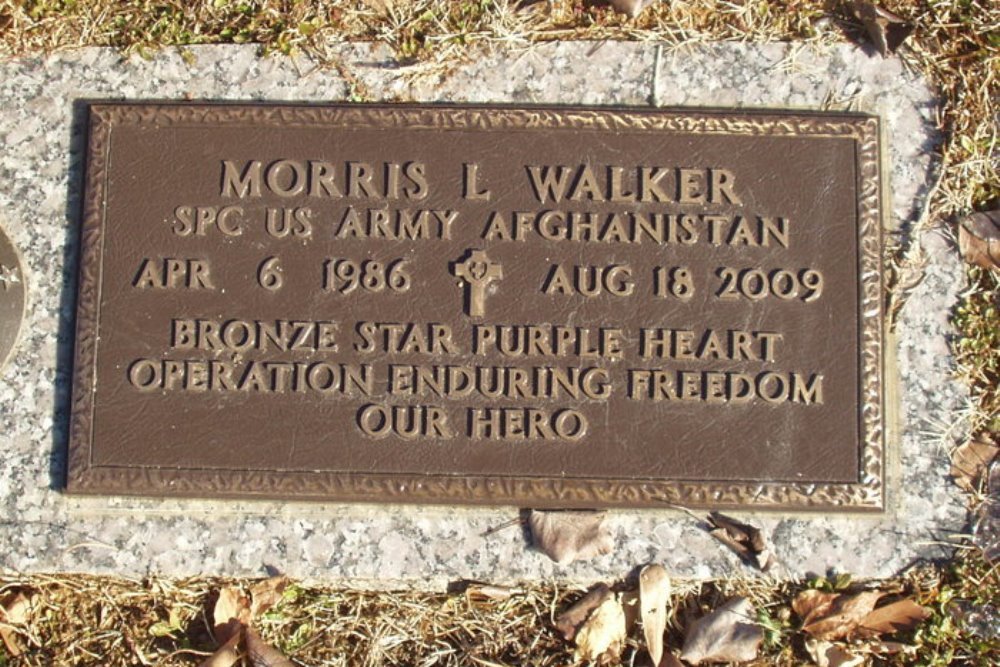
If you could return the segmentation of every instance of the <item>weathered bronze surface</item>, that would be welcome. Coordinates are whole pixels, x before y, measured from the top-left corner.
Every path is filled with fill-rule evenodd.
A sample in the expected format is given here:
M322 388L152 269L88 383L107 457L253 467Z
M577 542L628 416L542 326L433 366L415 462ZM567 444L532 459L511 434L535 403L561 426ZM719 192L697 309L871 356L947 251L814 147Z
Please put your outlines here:
M2 370L13 353L25 313L26 295L26 286L19 255L4 231L0 226L0 370Z
M878 121L865 115L478 107L103 104L91 106L68 484L70 492L502 504L539 507L690 506L872 510L882 508L884 432Z

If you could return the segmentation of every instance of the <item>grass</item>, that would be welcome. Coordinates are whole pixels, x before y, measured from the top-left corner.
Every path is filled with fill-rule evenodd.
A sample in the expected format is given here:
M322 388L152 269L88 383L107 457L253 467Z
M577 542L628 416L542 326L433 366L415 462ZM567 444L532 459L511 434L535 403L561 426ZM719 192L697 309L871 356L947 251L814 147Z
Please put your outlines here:
M582 594L545 585L516 589L503 599L477 596L473 590L439 593L355 591L294 584L285 589L282 601L254 623L267 641L301 664L330 666L421 665L530 665L542 667L573 664L571 650L552 626L554 617ZM222 585L248 585L252 582L211 579L137 581L89 576L33 576L2 580L3 590L19 589L34 596L34 616L19 640L28 650L20 659L0 658L0 664L41 666L58 665L196 665L215 649L210 630L212 606ZM954 615L966 605L996 604L1000 597L996 573L968 550L946 568L921 567L893 581L878 582L890 595L911 597L932 610L932 616L915 630L888 637L911 648L886 658L877 664L962 665L991 666L1000 651L1000 641L964 633ZM742 580L679 583L672 599L667 645L676 650L683 642L682 627L736 594L752 600L767 636L759 664L808 664L805 639L789 603L804 588L851 591L860 586L844 575L833 581L781 582ZM643 646L640 631L632 631L620 664L642 664Z
M962 335L953 346L957 361L963 375L971 387L974 403L977 409L973 413L973 431L993 434L995 440L1000 431L1000 368L1000 278L997 272L970 266L967 270L969 283L962 301L955 310L953 321Z
M402 61L434 64L436 69L472 56L476 49L570 39L663 40L671 45L716 40L863 41L863 30L841 2L818 0L677 0L653 3L637 19L628 19L591 0L512 1L494 0L287 0L182 2L178 0L58 0L22 1L0 0L0 58L92 45L110 46L144 55L161 46L213 43L256 43L275 57L304 51L324 61L326 44L347 40L378 40L391 46ZM449 664L570 665L572 652L551 627L553 616L581 593L534 585L503 600L482 599L460 593L365 592L299 585L290 586L282 603L257 622L263 636L303 665ZM208 624L214 594L225 582L216 579L139 581L81 576L32 576L0 578L2 590L32 593L37 606L18 639L30 650L19 659L0 653L0 665L195 665L214 649ZM882 4L918 26L900 56L927 75L943 97L938 121L946 139L940 149L941 176L923 224L955 225L960 216L1000 205L997 128L1000 69L1000 4L992 0L887 0ZM972 547L962 549L951 564L915 569L878 587L911 596L934 612L916 631L895 638L915 649L875 661L880 664L995 665L1000 643L963 630L955 610L1000 601L997 571ZM1000 433L1000 286L997 272L967 267L967 290L952 319L960 334L953 345L961 375L970 384L974 405L974 434ZM850 581L777 582L745 581L684 582L673 598L669 645L677 647L684 619L737 593L752 598L769 635L760 664L801 664L809 661L789 601L803 586L851 586ZM920 254L897 252L888 261L902 281ZM624 665L636 659L637 636L634 632L622 657Z

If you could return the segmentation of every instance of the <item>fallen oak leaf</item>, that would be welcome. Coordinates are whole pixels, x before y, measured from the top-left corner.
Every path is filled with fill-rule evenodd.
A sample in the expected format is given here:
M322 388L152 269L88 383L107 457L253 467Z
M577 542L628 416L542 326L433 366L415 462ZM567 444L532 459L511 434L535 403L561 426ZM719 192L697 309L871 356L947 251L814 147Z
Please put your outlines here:
M605 523L606 512L532 511L529 516L529 524L534 546L560 565L567 564L575 560L589 558L609 553L614 547L614 541Z
M895 52L903 42L914 31L914 26L905 19L871 2L860 0L856 0L851 3L851 10L855 17L862 22L868 35L881 55L885 57Z
M234 634L218 649L204 661L198 667L231 667L240 660L239 644L242 638L242 632L240 631Z
M1000 209L984 212L976 212L962 218L959 222L959 247L961 255L966 262L988 269L1000 270Z
M640 614L643 625L643 631L648 650L654 665L660 665L664 647L663 642L667 618L667 607L671 589L670 580L664 567L653 563L642 568L639 577Z
M610 588L605 584L601 583L591 589L579 600L556 618L555 625L556 629L560 631L566 641L572 641L578 630L595 609L599 607L605 600L612 596Z
M574 641L576 645L574 656L576 660L596 661L606 655L618 656L623 648L627 633L625 613L617 595L612 594L604 599L577 630Z
M755 659L764 637L764 630L753 621L754 611L749 601L745 598L733 598L705 616L695 621L688 630L680 657L681 660L697 665L703 662L741 662Z
M799 593L793 601L792 606L793 610L802 620L804 625L830 613L833 603L841 594L837 593L822 591L815 589L809 589Z
M258 618L280 602L284 591L291 582L286 576L276 576L261 580L250 587L250 601L249 613L251 619Z
M253 667L295 667L294 663L285 656L279 651L268 644L251 628L246 628L245 633L246 647L248 656Z
M917 625L930 616L930 611L912 600L907 598L876 608L861 621L857 634L862 637L874 637L884 634L891 634L914 629Z
M985 473L994 459L1000 454L1000 448L983 435L976 439L968 441L956 449L952 455L951 474L955 481L960 487L969 492L976 492Z
M762 531L754 526L739 521L733 518L718 512L710 512L708 520L710 529L708 533L727 546L739 555L741 559L765 572L769 570L773 564L773 558Z
M213 614L214 626L213 630L216 641L220 644L227 644L231 637L239 634L243 627L250 623L250 600L238 588L226 586L220 589L218 598L214 607Z
M873 609L875 604L884 594L880 591L865 591L852 595L831 593L815 590L806 590L799 594L793 602L793 610L803 619L802 630L818 639L831 641L847 637L853 634L865 618Z

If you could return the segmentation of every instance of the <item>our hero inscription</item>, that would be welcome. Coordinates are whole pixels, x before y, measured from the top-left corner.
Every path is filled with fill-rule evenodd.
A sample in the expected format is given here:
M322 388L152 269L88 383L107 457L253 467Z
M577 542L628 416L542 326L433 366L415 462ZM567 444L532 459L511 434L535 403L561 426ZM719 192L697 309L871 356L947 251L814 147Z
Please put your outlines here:
M431 107L140 105L91 106L69 482L70 491L518 504L538 506L687 505L878 509L882 504L881 290L877 121L865 116Z

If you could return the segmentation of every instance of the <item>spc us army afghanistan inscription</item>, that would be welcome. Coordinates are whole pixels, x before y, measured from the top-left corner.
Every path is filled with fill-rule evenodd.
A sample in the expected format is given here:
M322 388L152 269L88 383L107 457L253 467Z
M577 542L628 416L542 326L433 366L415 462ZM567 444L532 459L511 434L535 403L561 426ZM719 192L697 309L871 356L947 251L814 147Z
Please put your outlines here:
M877 510L883 505L884 411L878 120L864 115L831 114L479 107L133 104L91 106L68 484L70 492L521 505L537 507L688 506Z

